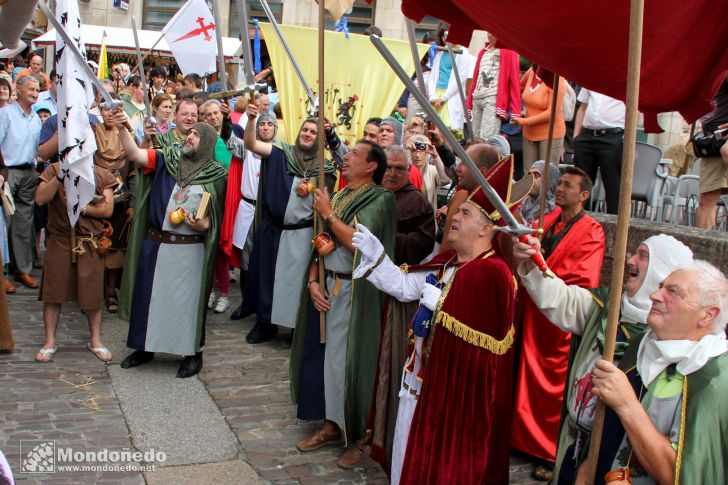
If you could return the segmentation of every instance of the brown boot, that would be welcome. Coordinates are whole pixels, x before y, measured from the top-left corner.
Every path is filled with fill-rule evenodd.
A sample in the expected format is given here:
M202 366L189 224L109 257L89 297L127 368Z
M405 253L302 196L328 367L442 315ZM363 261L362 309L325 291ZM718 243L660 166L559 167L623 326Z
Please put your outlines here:
M297 449L302 452L308 452L313 451L325 446L337 445L341 443L341 432L337 425L333 421L326 420L321 428L312 434L298 441L296 445Z
M359 440L348 447L347 448L340 458L337 463L338 466L345 469L352 469L358 466L363 462L364 456L364 440Z

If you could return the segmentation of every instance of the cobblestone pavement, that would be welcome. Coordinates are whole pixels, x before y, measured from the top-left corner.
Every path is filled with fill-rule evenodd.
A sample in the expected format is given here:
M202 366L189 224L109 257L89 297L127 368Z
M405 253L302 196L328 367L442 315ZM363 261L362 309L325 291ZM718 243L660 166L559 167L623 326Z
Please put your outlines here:
M231 322L226 315L209 314L203 372L198 376L238 440L239 451L236 461L217 464L190 463L191 467L180 467L178 475L170 474L173 468L166 468L155 478L155 473L106 471L86 472L57 471L53 474L20 473L21 460L26 457L28 448L42 441L55 440L56 446L82 451L141 449L131 435L108 369L85 348L88 337L86 319L74 304L65 305L57 335L59 350L51 364L38 364L33 359L43 340L41 303L36 301L38 291L19 288L17 295L9 295L8 300L16 345L14 354L0 356L0 446L5 453L19 483L103 483L108 484L171 483L200 483L199 476L209 478L209 483L253 483L266 481L279 484L359 483L386 484L386 476L379 466L367 459L363 466L351 471L343 470L335 465L341 449L327 448L304 455L296 450L295 442L315 428L311 425L298 422L290 400L288 375L289 331L284 329L271 343L254 346L246 343L244 338L253 321ZM127 355L121 336L126 334L126 323L105 312L103 322L105 343L114 353L113 367ZM511 463L511 483L534 484L528 477L533 466L521 458L513 457ZM249 481L244 480L235 466L248 463L257 474ZM168 364L159 369L175 379ZM237 289L233 289L233 306L238 303ZM174 412L176 402L169 402L169 411ZM124 373L114 371L114 378ZM167 429L156 432L174 433Z

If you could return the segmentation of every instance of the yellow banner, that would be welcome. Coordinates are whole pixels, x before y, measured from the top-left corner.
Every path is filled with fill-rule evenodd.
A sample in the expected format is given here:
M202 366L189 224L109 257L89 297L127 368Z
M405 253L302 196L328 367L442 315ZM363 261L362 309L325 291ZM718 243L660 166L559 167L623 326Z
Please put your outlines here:
M326 30L325 35L325 86L323 92L323 114L338 125L337 132L342 141L351 145L362 136L364 124L369 118L387 116L392 112L405 87L374 47L367 36L352 34L347 39L344 33ZM288 141L295 141L300 125L306 117L310 104L295 72L271 25L267 23L260 23L270 57L278 90ZM318 33L317 29L281 25L282 32L315 96L318 91ZM406 72L414 73L414 66L409 45L406 41L384 39L385 44ZM421 57L429 48L426 44L418 44Z
M106 41L106 33L104 30L103 34L98 63L99 65L97 76L98 79L105 79L109 77L108 68L108 61Z

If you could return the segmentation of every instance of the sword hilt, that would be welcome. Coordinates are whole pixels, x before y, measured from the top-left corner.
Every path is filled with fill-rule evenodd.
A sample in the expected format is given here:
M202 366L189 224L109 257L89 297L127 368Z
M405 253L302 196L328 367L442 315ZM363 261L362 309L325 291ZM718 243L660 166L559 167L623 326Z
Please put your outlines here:
M532 261L533 261L545 277L553 278L554 276L553 272L549 269L545 261L543 254L537 250L536 253L531 256ZM528 239L528 235L522 235L517 238L521 243L529 244ZM532 249L536 249L535 245L530 245Z

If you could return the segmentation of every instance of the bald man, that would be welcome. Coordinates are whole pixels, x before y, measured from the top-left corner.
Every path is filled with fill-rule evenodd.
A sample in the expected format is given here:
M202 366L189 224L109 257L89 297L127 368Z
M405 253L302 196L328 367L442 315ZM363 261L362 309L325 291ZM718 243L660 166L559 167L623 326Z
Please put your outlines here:
M440 252L446 251L451 249L448 240L448 235L454 214L457 212L457 208L465 201L473 190L479 186L475 177L468 166L460 160L455 168L458 178L458 186L459 190L452 196L447 206L440 209L435 216L439 219L446 217L445 228L440 248ZM485 143L471 145L466 152L470 158L479 169L483 175L494 165L500 160L500 154L497 148L492 145Z

